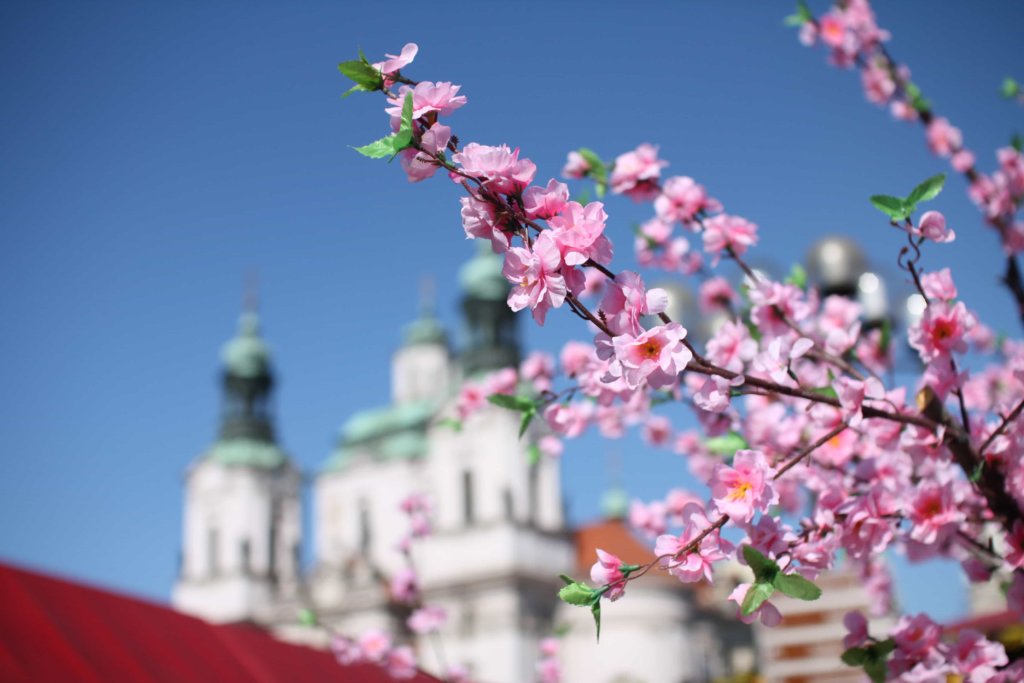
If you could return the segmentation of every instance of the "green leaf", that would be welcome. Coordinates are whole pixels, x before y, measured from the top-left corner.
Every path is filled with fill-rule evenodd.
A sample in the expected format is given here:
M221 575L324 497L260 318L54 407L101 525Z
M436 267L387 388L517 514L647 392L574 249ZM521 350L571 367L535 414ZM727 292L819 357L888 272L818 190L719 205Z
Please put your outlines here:
M822 593L821 589L812 582L798 574L786 574L778 573L774 579L773 584L779 591L788 596L802 600L809 601L816 600L821 597Z
M575 580L567 575L563 574L559 574L559 577L566 585L570 585L577 582Z
M566 635L571 632L571 624L566 623L562 623L555 627L552 632L553 636L560 638Z
M774 587L771 583L755 582L748 590L741 606L741 612L744 616L748 616L754 613L774 592Z
M865 663L864 668L865 672L874 683L885 683L887 675L887 665L884 659L872 660Z
M969 481L975 483L979 481L982 475L984 468L985 460L979 460L979 461L969 476Z
M519 438L522 438L536 414L536 409L531 409L523 412L519 432ZM539 451L538 453L538 461L539 459Z
M1017 96L1021 89L1020 85L1013 77L1006 77L1003 82L1001 88L1001 93L1004 98L1013 98Z
M885 658L896 649L896 644L893 638L889 638L873 645L871 648L879 657Z
M803 0L799 1L795 13L786 17L784 21L787 26L800 26L812 20L813 16Z
M830 386L825 386L821 387L817 387L810 390L814 394L838 400L838 395L834 388Z
M532 466L536 465L540 462L541 458L541 452L539 448L535 443L528 448L527 453L528 464Z
M870 201L877 209L896 221L901 221L907 218L910 212L908 211L904 200L900 198L886 195L875 195L870 197Z
M743 556L749 566L754 573L757 582L771 582L780 574L780 569L774 561L764 555L750 544L743 546L742 550Z
M1022 148L1024 145L1024 140L1019 134L1016 133L1011 137L1010 144L1017 152L1021 152Z
M785 284L790 284L795 286L802 290L806 289L808 276L804 267L797 263L792 266L789 274L785 280Z
M500 407L521 412L531 411L535 411L536 407L534 401L525 397L497 393L488 396L488 401Z
M408 92L403 103L401 121L399 130L395 135L395 147L396 153L410 146L412 139L413 132L412 125L413 101L412 92Z
M906 200L905 203L915 208L917 204L923 201L928 201L935 198L939 194L943 188L946 177L945 172L927 179L914 188Z
M311 609L303 609L299 611L298 616L299 623L304 626L311 627L315 626L317 623L317 616Z
M358 152L363 155L373 159L391 157L395 154L394 135L390 135L363 146L354 148Z
M596 638L598 642L600 638L601 622L601 605L599 601L591 605L591 612L593 616L595 622L596 632Z
M458 419L449 417L441 420L436 423L438 427L447 427L451 428L454 432L461 432L462 426L462 422Z
M881 324L880 348L883 354L887 354L891 343L892 335L892 326L891 322L888 318L884 318Z
M588 148L579 148L577 151L580 155L587 163L590 168L589 173L595 177L603 177L606 172L606 165L600 157L592 150Z
M587 606L591 604L594 590L585 584L574 581L560 589L558 593L558 597L565 602L572 605L581 606Z
M721 457L731 457L735 454L737 450L749 448L749 444L744 437L735 431L732 431L724 435L710 438L705 443L705 445L711 453Z
M356 92L371 92L371 89L357 83L344 93L342 94L342 98L345 98L352 94Z
M363 58L362 59L343 62L338 65L338 69L342 74L351 80L358 86L366 91L374 91L383 89L383 78L380 72Z
M850 666L856 667L860 667L868 661L868 653L866 649L854 647L846 650L842 653L841 658L844 663Z

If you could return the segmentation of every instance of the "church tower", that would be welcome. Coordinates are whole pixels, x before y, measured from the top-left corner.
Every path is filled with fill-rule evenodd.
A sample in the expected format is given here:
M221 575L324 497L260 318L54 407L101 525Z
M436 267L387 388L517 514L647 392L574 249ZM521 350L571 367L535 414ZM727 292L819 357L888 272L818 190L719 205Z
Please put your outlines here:
M238 333L222 347L222 408L218 436L207 452L191 465L186 475L181 569L171 600L176 608L215 622L251 621L265 623L272 618L275 606L296 596L299 584L299 555L301 532L301 475L277 443L274 432L272 394L274 382L269 349L261 337L259 318L252 306L240 315Z

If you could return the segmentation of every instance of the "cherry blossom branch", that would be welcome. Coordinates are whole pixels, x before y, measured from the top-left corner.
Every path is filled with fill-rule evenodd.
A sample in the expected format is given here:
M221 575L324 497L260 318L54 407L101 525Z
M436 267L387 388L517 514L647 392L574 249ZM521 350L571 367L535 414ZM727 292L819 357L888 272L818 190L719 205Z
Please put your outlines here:
M1024 409L1024 399L1022 399L1012 411L1004 418L996 429L992 432L979 449L979 455L983 457L984 453L997 437L1015 420L1019 417Z

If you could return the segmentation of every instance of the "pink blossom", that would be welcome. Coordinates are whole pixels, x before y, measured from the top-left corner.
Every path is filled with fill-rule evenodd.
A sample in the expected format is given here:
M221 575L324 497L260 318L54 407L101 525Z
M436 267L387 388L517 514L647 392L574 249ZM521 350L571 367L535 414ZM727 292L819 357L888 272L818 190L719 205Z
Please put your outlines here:
M571 404L553 403L545 408L543 415L548 424L554 432L570 439L580 435L587 425L587 418L583 413Z
M669 442L673 434L671 424L668 418L660 415L653 415L646 420L643 426L642 435L645 441L652 446L662 446Z
M558 214L565 206L569 198L569 191L566 185L551 178L546 188L531 185L523 194L523 208L529 218L547 220Z
M646 381L652 388L660 388L673 384L678 374L684 370L692 358L692 352L682 343L687 333L677 322L652 328L635 337L628 334L617 336L612 339L615 358L621 369L621 375L628 387L635 389Z
M551 380L555 372L553 356L544 352L536 351L531 353L521 362L519 375L524 380L530 381L538 392L550 390L551 386Z
M902 616L891 634L901 654L914 658L923 657L939 643L941 638L941 627L933 621L925 614L919 614L912 617L908 615Z
M722 324L708 342L706 348L707 357L717 365L733 372L742 372L745 364L753 359L757 352L757 342L752 339L748 330L745 325L730 320Z
M546 657L537 662L537 670L540 683L560 683L562 676L561 667L559 661L553 657Z
M569 201L559 213L548 220L553 240L558 246L566 265L581 265L590 258L599 263L609 263L612 257L612 244L603 234L607 217L601 202L590 202L585 208L580 203Z
M383 663L391 648L391 640L387 633L375 629L364 632L358 639L358 647L365 659L378 664Z
M724 214L720 214L704 221L703 243L705 251L715 256L715 263L720 256L721 251L730 246L738 255L744 254L748 247L756 244L758 240L756 225L741 217Z
M610 586L603 596L613 601L623 596L626 584L625 575L621 569L623 562L616 556L601 549L595 549L599 560L591 567L591 580L599 586Z
M737 615L741 621L748 624L752 623L759 618L762 624L767 627L773 627L778 625L782 620L782 616L777 607L769 600L764 601L751 615L743 615L740 609L751 585L750 583L739 583L729 596L728 599L736 602L738 608Z
M658 181L660 177L660 169L667 166L667 162L657 158L658 148L647 143L639 145L634 151L625 153L617 157L609 179L611 191L617 194L625 194L636 201L648 201L654 199L659 193Z
M701 311L705 313L712 313L718 311L730 311L737 298L736 293L729 281L722 277L716 276L706 280L700 285L698 298Z
M840 14L836 12L829 12L820 18L818 25L818 32L823 43L831 47L836 48L842 46L846 37L846 26Z
M402 679L406 679L415 677L417 672L416 665L415 656L412 650L409 646L400 646L391 650L386 657L385 666L389 675L393 678Z
M795 383L789 374L791 362L803 356L814 346L813 341L805 337L801 337L792 342L783 337L777 337L769 343L768 347L754 358L752 364L753 369L767 376L778 384L786 384L791 385Z
M373 64L374 68L378 69L385 77L393 75L401 69L411 63L414 59L418 52L418 46L414 43L407 43L402 49L399 55L386 54L387 60Z
M558 459L563 453L564 449L564 445L561 439L551 435L545 435L539 439L538 444L541 454L550 459Z
M567 156L567 162L562 171L562 176L571 179L583 179L591 169L590 165L578 151L570 151Z
M559 362L563 373L569 377L573 377L579 374L593 359L593 348L591 345L576 341L569 341L563 347L560 353Z
M862 613L858 611L850 611L845 614L843 621L848 633L843 640L843 647L847 649L860 646L867 642L868 638L868 624L866 619Z
M987 683L996 675L997 669L1006 665L1009 661L1004 646L1000 643L988 640L978 631L971 629L966 629L960 633L951 650L951 661L959 673L965 676L968 683Z
M418 634L424 634L438 631L448 619L447 611L442 607L435 605L428 605L414 611L407 620L407 624L412 631Z
M765 511L772 505L778 502L778 495L772 485L774 470L769 464L764 453L754 450L738 450L733 459L732 466L721 464L716 467L709 483L714 504L721 513L729 515L732 520L740 525L750 523L756 513Z
M945 268L939 271L931 273L923 273L920 278L926 296L930 299L935 299L943 301L951 301L957 297L957 288L953 281L949 268Z
M363 660L363 653L358 643L350 638L339 636L331 638L330 645L330 649L341 666L347 666L359 663Z
M511 150L507 145L487 146L471 142L465 145L461 151L453 155L452 160L460 166L464 173L483 180L484 185L495 192L509 194L521 191L531 183L536 171L535 165L528 159L519 160L519 149Z
M843 522L844 534L844 546L853 558L859 558L878 555L884 551L894 536L893 522L888 518L896 513L898 508L891 494L881 487L874 487L863 495L852 499L838 510L846 516Z
M536 321L543 326L548 309L562 306L567 293L565 281L559 270L561 259L558 248L551 239L549 231L545 231L535 240L532 250L520 247L512 247L506 252L503 276L514 285L508 296L508 305L514 311L530 308Z
M629 522L631 526L651 537L664 533L667 527L667 507L659 501L654 501L647 505L638 500L633 500L630 505L629 516Z
M411 148L403 151L400 156L400 162L408 177L409 182L417 182L432 177L439 167L437 159L433 156L445 149L450 141L451 133L450 128L439 123L435 123L431 128L424 132L420 140L423 151Z
M975 156L970 150L962 149L953 154L950 162L953 169L959 173L965 173L974 167L976 161Z
M957 527L964 521L965 517L956 500L951 483L939 484L932 481L920 484L916 493L909 503L908 517L911 522L910 538L925 544L939 543L956 531Z
M607 326L615 334L624 334L639 335L643 330L640 320L642 316L660 314L668 308L668 294L665 290L657 288L647 290L641 277L632 271L622 271L609 284L601 304L600 310L604 315Z
M662 188L662 193L656 198L654 205L658 216L661 220L669 223L676 221L683 223L689 223L698 213L721 211L721 205L717 200L708 197L705 188L688 176L675 176L667 179Z
M955 233L952 229L948 229L943 215L936 211L928 211L922 215L917 226L911 231L915 234L938 243L946 243L954 241L955 237Z
M919 353L924 362L930 362L938 358L948 357L953 352L964 352L968 349L963 335L974 325L974 318L963 303L932 302L926 309L920 321L908 330L909 342Z
M843 419L852 427L858 427L864 419L861 410L865 398L884 398L884 388L879 380L875 378L868 378L865 382L843 376L836 379L832 385L840 402Z
M412 92L413 98L413 106L412 119L418 119L431 112L436 112L440 115L449 115L456 109L466 104L467 100L465 96L457 94L461 87L450 82L432 82L422 81L414 87L403 85L395 97L387 100L391 106L386 109L387 113L391 115L391 122L393 130L398 130L401 119L403 105L407 93Z
M896 89L896 85L887 69L872 62L861 70L861 81L867 99L874 104L883 105L892 97Z
M699 542L698 547L679 557L682 550L696 541L699 536L710 528L712 524L699 504L690 503L684 507L681 515L686 522L681 535L661 535L657 539L654 551L656 556L660 556L659 564L682 582L691 583L705 579L709 582L713 582L712 571L713 563L726 558L731 546L728 542L723 540L717 530L710 533Z
M494 253L503 253L509 248L510 243L507 223L499 219L495 211L494 205L487 201L483 201L473 196L460 198L462 223L467 239L479 238L490 240Z
M737 379L739 385L744 381L742 375L731 381L716 375L706 377L699 390L694 395L694 402L700 409L709 412L720 413L726 410L730 404L731 390Z
M417 599L419 591L418 581L415 572L409 568L403 568L397 572L392 578L390 584L390 592L392 597L399 602L408 603L412 603Z
M938 117L929 122L926 132L926 138L929 146L933 153L945 157L950 156L962 146L962 135L960 130L950 124L949 120L943 117Z

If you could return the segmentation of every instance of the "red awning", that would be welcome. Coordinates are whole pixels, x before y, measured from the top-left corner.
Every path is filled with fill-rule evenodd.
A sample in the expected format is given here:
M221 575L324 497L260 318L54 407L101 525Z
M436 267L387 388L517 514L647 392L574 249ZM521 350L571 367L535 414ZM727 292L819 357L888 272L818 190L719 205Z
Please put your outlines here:
M341 667L330 653L279 641L254 627L238 625L214 625L163 606L0 564L0 681L7 683L131 682L218 683L248 682L269 683L384 683L392 680L383 669L372 665ZM422 673L412 680L417 683L433 683L437 680Z

